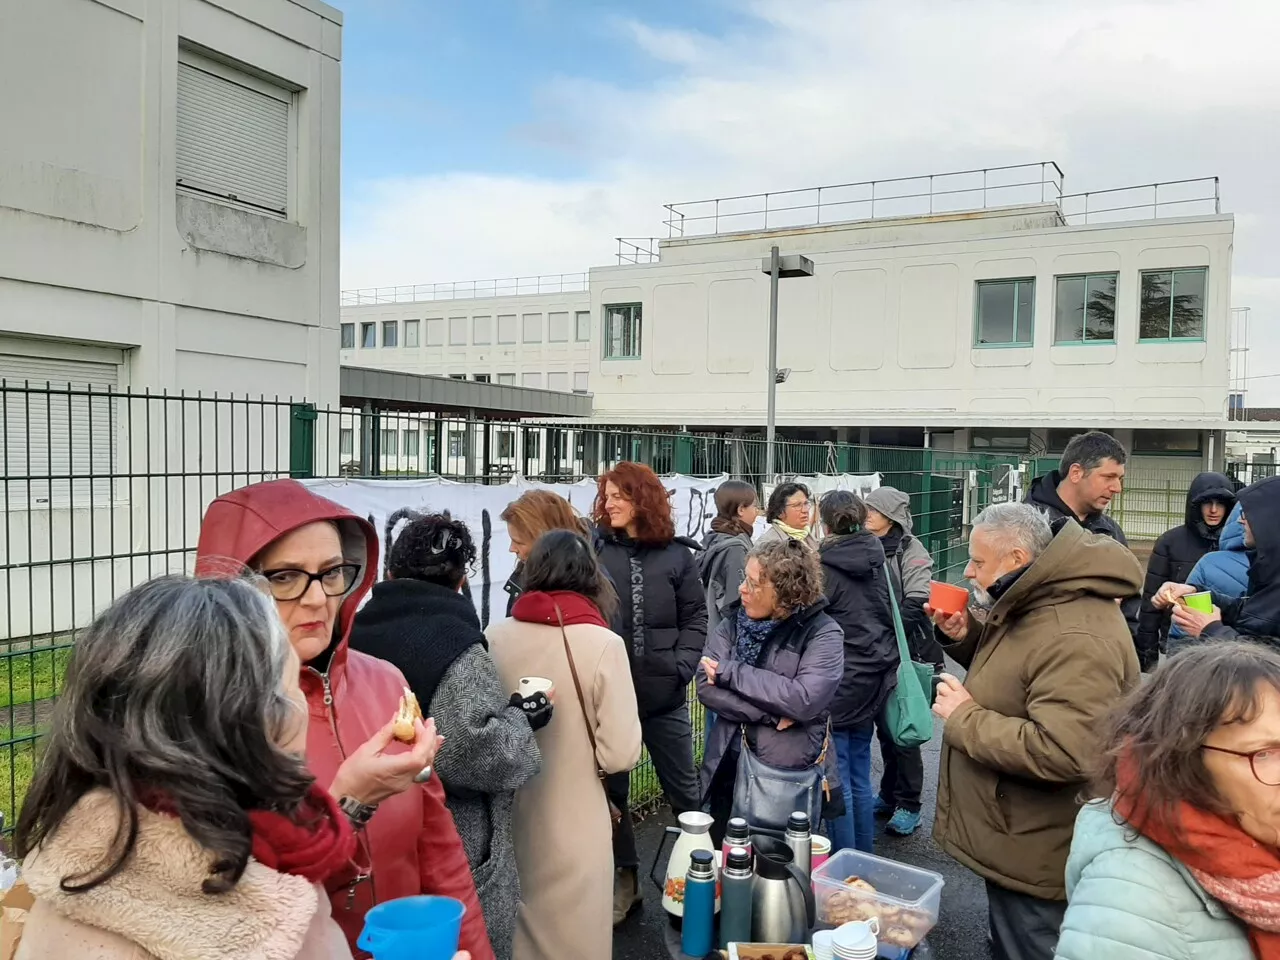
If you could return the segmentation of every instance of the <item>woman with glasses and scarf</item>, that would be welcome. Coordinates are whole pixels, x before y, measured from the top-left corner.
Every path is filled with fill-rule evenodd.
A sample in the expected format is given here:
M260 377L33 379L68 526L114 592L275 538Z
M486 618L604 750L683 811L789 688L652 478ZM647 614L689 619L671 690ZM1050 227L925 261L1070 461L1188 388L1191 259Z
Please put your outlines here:
M434 718L443 741L434 762L469 863L497 960L511 958L516 914L521 894L512 835L512 808L516 791L537 774L541 759L534 733L550 720L552 707L545 693L523 700L519 693L504 692L467 585L467 576L477 556L467 525L442 514L415 518L401 531L389 549L386 580L374 585L371 598L356 615L350 642L353 649L387 661L401 670L426 714Z
M300 665L300 686L308 705L309 725L305 760L312 775L330 792L356 828L357 843L353 869L326 882L334 916L354 950L368 909L390 900L424 893L458 898L466 906L460 945L478 960L494 958L464 849L432 766L439 744L433 720L416 723L414 743L405 746L394 739L394 720L407 681L393 665L349 648L348 638L360 603L378 577L379 542L373 524L290 479L247 486L219 497L210 505L202 522L197 550L197 574L213 576L239 576L246 566L265 579Z
M1095 794L1108 798L1085 806L1078 816L1066 872L1069 903L1058 942L1056 960L1276 960L1280 955L1280 708L1280 654L1259 644L1228 642L1192 647L1165 661L1146 684L1138 687L1114 717L1103 743Z
M817 549L817 538L812 534L813 512L812 493L806 485L798 482L786 482L778 485L769 496L766 509L767 527L757 540L758 545L790 539L799 541Z

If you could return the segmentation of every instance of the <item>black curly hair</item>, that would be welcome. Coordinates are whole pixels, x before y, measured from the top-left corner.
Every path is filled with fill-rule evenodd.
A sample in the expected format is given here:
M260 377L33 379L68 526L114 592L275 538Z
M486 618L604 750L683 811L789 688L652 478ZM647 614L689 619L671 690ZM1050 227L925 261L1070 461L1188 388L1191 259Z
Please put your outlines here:
M387 571L392 579L414 579L456 589L465 579L476 559L477 553L472 537L465 523L454 519L447 513L418 516L405 526L391 546L388 554Z

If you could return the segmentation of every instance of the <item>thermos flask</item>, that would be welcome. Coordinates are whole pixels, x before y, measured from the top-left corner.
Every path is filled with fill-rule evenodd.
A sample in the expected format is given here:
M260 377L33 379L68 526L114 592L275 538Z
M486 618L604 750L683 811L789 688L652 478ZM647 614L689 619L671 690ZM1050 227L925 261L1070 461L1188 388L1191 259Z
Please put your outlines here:
M789 818L785 838L787 844L793 851L795 864L807 878L811 876L812 862L812 841L809 815L802 811L795 811Z
M751 854L742 846L734 846L725 858L722 882L719 947L725 950L731 942L746 943L751 941L752 899L754 877Z
M734 847L744 848L750 858L752 847L750 837L750 829L746 820L742 818L732 818L728 822L722 849L722 862L727 864L729 854Z
M690 866L686 876L683 905L682 950L687 956L701 958L711 952L714 946L714 927L717 883L713 852L705 850L696 850L692 853Z

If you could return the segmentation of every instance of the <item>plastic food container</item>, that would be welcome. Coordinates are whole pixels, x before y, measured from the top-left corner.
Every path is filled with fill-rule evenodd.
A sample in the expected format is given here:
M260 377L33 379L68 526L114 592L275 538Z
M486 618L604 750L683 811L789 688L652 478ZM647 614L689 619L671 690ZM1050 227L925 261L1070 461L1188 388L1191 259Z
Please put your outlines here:
M944 880L939 874L853 850L840 850L813 873L818 928L834 929L850 921L878 918L880 927L879 941L882 946L908 950L915 947L937 923ZM855 878L861 882L854 884L848 882Z

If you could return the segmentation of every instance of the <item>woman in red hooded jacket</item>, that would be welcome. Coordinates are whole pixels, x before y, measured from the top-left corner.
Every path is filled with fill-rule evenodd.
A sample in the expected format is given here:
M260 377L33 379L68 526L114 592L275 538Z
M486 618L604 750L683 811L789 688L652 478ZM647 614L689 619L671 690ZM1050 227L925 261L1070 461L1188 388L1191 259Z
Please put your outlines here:
M428 893L454 897L466 905L460 944L476 960L494 960L469 867L439 782L428 770L438 743L433 723L418 724L415 744L399 748L392 739L392 721L406 683L399 670L385 662L348 649L348 636L358 605L378 576L378 540L373 525L289 479L248 486L216 499L204 515L197 551L197 574L219 575L245 564L266 577L294 647L303 663L300 681L311 711L306 756L309 769L332 793L356 823L368 818L358 833L358 853L350 871L328 882L334 915L354 949L369 908L395 898Z

